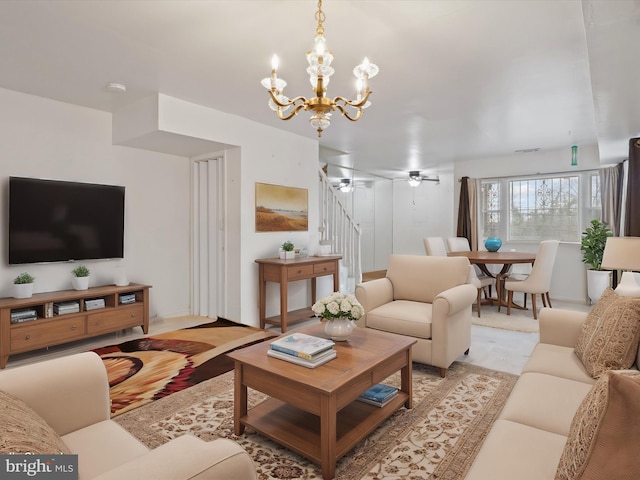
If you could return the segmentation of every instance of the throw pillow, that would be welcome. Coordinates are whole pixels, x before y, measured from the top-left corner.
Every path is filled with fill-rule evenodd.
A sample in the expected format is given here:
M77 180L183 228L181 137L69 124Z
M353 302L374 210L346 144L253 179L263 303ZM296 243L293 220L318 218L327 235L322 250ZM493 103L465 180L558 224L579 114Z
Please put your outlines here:
M587 319L583 325L575 349L575 353L584 365L587 371L593 378L597 378L608 370L629 369L636 360L640 338L640 298L618 296L611 288L607 288L600 299L590 312Z
M32 409L24 402L3 391L0 391L0 454L71 454L67 446L52 428Z
M579 407L571 423L569 435L556 472L555 480L631 480L640 478L640 457L637 450L640 443L640 422L635 421L640 415L640 371L609 371L600 377Z

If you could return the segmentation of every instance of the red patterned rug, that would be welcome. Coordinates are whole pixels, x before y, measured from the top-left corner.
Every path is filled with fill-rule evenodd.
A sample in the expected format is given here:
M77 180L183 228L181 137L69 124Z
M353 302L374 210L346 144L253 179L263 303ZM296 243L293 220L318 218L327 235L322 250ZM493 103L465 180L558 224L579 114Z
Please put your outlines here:
M193 327L151 336L93 350L100 355L105 364L110 384L111 408L112 417L116 416L229 371L233 369L233 363L226 353L236 349L272 338L277 334L220 318L213 322Z

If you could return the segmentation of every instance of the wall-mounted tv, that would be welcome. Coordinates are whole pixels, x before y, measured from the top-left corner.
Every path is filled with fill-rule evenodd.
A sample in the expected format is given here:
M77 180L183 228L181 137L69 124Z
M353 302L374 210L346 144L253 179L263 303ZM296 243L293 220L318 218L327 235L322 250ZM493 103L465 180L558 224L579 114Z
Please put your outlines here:
M8 253L8 264L19 264L94 259L123 258L124 244L124 221L125 187L108 185L16 177L9 177Z

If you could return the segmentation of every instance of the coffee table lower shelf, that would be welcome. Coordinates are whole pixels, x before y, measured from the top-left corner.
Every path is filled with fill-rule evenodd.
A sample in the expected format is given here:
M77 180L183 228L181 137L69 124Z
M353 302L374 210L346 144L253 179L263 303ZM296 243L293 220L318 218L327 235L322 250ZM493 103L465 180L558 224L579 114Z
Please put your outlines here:
M321 464L321 454L320 417L274 398L269 398L250 410L240 420L242 424L253 429L268 438L302 455L315 463ZM355 400L337 413L336 426L337 434L335 451L337 460L343 456L377 427L394 413L409 399L409 395L399 390L397 396L383 407L379 407Z

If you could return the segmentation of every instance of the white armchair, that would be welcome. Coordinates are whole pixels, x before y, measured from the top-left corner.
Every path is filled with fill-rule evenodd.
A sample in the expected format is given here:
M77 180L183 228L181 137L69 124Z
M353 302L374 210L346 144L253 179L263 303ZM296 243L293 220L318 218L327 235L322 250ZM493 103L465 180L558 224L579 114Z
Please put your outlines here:
M471 340L471 307L477 296L477 288L467 282L469 274L469 260L463 257L439 257L404 255L391 255L386 277L363 283L356 287L355 295L365 310L365 315L357 322L358 326L414 337L417 341L412 350L413 361L438 367L443 378L446 374L446 370L462 353L468 353Z
M98 355L92 352L86 352L1 371L0 374L0 390L23 402L34 411L34 420L46 424L51 431L50 436L57 436L72 454L78 454L79 480L92 479L134 480L143 479L172 480L185 479L196 480L232 478L236 479L255 480L257 476L252 459L240 445L228 439L218 439L206 442L192 435L182 435L153 450L149 449L110 418L109 384L104 364ZM11 432L19 431L5 424L0 426L0 432L5 445L12 446ZM32 444L42 443L38 438L34 438ZM0 408L9 408L7 404L0 404ZM28 431L35 436L36 432Z

